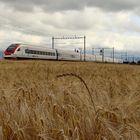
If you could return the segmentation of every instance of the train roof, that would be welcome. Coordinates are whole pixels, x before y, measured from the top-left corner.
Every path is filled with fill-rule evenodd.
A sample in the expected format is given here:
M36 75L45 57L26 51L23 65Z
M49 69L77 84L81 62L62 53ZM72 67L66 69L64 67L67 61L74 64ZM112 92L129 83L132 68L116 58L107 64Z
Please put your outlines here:
M21 47L25 47L29 49L33 49L42 50L47 50L54 51L55 49L50 48L43 46L39 46L27 44L19 44Z

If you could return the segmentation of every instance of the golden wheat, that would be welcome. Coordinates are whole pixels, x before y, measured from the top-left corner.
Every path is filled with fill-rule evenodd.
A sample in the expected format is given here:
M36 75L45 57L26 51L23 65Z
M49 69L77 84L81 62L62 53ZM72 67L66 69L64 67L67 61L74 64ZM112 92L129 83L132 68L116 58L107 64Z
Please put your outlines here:
M87 62L57 62L47 61L1 61L0 66L0 138L4 140L139 140L140 138L140 67L136 66L116 64L99 64Z

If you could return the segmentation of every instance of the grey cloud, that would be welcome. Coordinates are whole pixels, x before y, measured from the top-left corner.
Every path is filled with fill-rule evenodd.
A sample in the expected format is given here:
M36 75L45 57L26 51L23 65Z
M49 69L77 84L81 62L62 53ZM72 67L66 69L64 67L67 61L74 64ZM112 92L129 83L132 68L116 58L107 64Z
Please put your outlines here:
M101 0L88 0L87 6L88 4L88 6L92 6L99 7L101 9L109 11L121 11L128 10L132 10L140 6L140 1L138 0L132 0L134 1L130 0L122 0L124 1L120 0L103 0L105 1Z
M85 0L81 0L81 2L73 0L69 1L63 0L46 0L48 1L44 0L23 0L25 1L21 0L12 0L14 1L8 0L0 0L0 2L4 3L5 5L9 5L7 6L16 9L14 10L23 11L33 11L34 8L37 7L42 9L46 11L58 11L73 10L77 10L81 9L85 6L84 1Z
M126 45L130 48L135 45L138 49L140 43L139 38L140 30L140 26L136 24L138 22L137 19L135 24L131 18L135 13L131 10L139 8L140 2L137 0L125 0L121 1L109 0L86 0L88 1L82 0L23 0L6 0L0 0L0 28L4 33L0 33L2 38L7 41L9 39L13 41L13 36L15 40L20 39L24 41L29 40L28 35L35 37L39 37L44 39L48 38L49 33L49 38L56 34L59 35L59 34L63 35L67 34L74 35L74 34L78 35L80 34L85 35L87 34L89 44L96 43L96 44L109 46L111 44L116 40L120 43L118 48L125 48ZM33 9L38 7L40 9L44 9L44 11L40 10L39 12ZM130 12L121 12L119 11L130 10ZM109 13L102 10L113 11L115 12L109 12ZM4 8L1 4L7 5ZM88 8L90 7L99 7L97 8ZM134 40L131 44L130 40ZM11 34L12 30L15 33ZM16 10L11 10L14 8Z
M74 10L78 10L82 9L86 7L97 7L103 10L111 11L115 11L130 10L135 9L140 7L140 1L138 0L118 0L83 0L23 0L0 0L2 2L7 5L8 5L13 8L20 11L31 11L35 8L33 7L38 7L47 11L57 11Z

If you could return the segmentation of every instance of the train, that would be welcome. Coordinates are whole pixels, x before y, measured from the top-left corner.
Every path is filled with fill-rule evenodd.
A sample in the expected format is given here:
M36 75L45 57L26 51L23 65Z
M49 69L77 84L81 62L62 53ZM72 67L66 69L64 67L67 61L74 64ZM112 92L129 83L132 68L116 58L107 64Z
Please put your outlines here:
M100 55L92 55L88 54L84 55L84 54L77 50L71 51L59 49L54 49L38 46L29 45L25 44L17 43L13 43L15 44L11 44L5 51L4 54L4 58L7 59L34 59L51 60L58 60L75 61L88 61L103 62L103 57ZM114 60L110 57L104 57L104 62L107 62L112 63L110 62L118 63L122 63L124 62L120 59L118 59L114 58Z

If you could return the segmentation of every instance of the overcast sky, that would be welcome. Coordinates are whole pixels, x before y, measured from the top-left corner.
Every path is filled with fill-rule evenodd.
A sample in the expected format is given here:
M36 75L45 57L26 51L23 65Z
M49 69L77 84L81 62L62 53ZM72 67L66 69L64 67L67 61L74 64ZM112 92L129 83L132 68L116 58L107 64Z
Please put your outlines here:
M53 36L58 37L63 36L71 36L73 35L82 36L86 35L87 39L87 47L89 48L102 46L109 47L115 47L117 50L140 51L140 0L77 0L0 0L0 48L4 48L8 45L14 42L20 42L33 44L38 45L38 44L45 45L45 44L49 47L51 47L51 37ZM79 44L84 40L74 40L70 41L57 41L56 47L62 46L65 47L73 46L82 47L83 44Z

